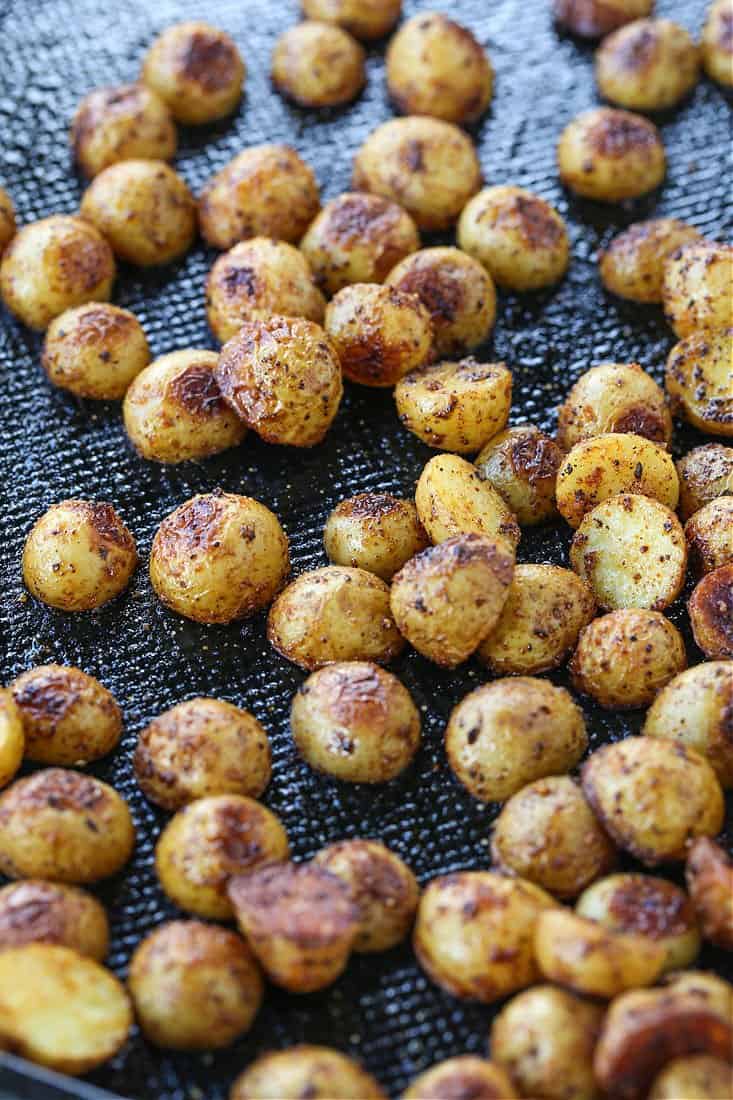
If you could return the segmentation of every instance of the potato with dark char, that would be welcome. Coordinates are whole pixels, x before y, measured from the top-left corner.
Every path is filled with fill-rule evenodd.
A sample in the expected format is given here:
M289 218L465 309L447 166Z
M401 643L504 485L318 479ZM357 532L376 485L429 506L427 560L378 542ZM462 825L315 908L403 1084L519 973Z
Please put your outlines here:
M555 20L573 33L581 37L598 38L633 20L649 15L654 7L654 0L553 0L553 9Z
M55 385L80 397L104 400L118 400L122 398L131 382L150 362L151 357L145 333L137 319L131 312L106 303L88 303L65 312L53 320L48 328L42 352L41 363L50 381Z
M582 113L569 123L561 135L557 149L557 156L560 178L567 187L581 197L609 203L618 203L645 195L658 187L664 179L666 171L666 156L659 130L648 119L628 111L599 107Z
M608 433L635 434L663 446L669 444L672 434L672 420L663 389L636 363L602 363L584 372L572 387L558 411L557 442L564 451L569 451L580 442Z
M522 526L532 526L546 521L556 515L556 484L557 474L563 460L562 452L553 439L532 424L523 424L503 431L491 437L475 460L479 475L493 486L506 502Z
M144 58L141 79L163 99L177 121L187 124L200 124L215 121L231 113L239 102L246 73L245 65L233 40L224 32L204 22L191 21L171 25L155 39Z
M130 159L152 159L166 161L174 157L177 146L177 132L167 105L154 91L139 82L95 89L82 99L72 121L70 140L75 159L85 176L92 178L111 164Z
M528 677L515 677L484 684L467 695L453 708L445 735L445 746L449 764L456 777L474 797L484 802L504 801L533 780L568 772L576 765L587 747L587 737L583 713L566 690L547 681Z
M693 514L685 525L684 531L689 545L691 559L698 572L707 573L721 566L733 561L733 496L722 496L710 502Z
M133 760L134 770L138 783L148 799L167 810L176 810L188 803L205 796L231 793L258 798L269 784L271 773L271 750L267 732L252 714L223 700L197 697L183 702L163 712L140 732Z
M449 228L456 220L469 198L479 190L481 182L481 169L472 140L456 126L442 120L414 115L383 122L367 137L354 158L351 188L384 196L400 204L412 216L420 230L435 231Z
M67 310L88 302L109 300L116 273L114 256L109 244L95 226L79 216L53 215L25 226L16 233L3 253L0 265L0 294L8 310L30 328L45 330L52 320Z
M463 454L474 453L505 426L510 411L512 391L512 375L504 363L479 363L473 356L456 362L448 361L428 365L412 371L399 382L395 390L395 400L399 418L406 428L431 447Z
M419 520L414 503L383 492L366 492L341 501L329 515L324 530L324 547L332 564L364 569L387 581L411 558L429 545L429 539Z
M188 618L205 623L225 623L250 616L268 605L284 585L290 569L288 540L275 513L253 498L218 491L193 497L164 519L155 534L150 555L150 578L156 594L168 608Z
M688 853L686 869L686 883L705 939L729 951L733 951L733 866L733 862L721 846L705 837L694 840Z
M246 149L235 157L207 182L199 197L199 223L202 236L211 246L224 250L243 240L263 236L292 243L299 241L320 208L319 188L314 173L291 146L283 144L263 144Z
M0 951L33 943L43 943L61 945L101 962L106 957L109 947L109 923L104 908L94 896L73 886L36 879L7 884L0 891Z
M690 34L680 25L667 19L639 19L614 32L604 39L596 54L595 67L596 79L600 93L607 100L623 108L641 111L656 111L671 108L684 99L698 81L700 62L699 50Z
M701 431L733 438L733 327L712 332L695 332L683 339L671 351L667 361L665 384L675 414L683 418Z
M521 538L519 527L513 514L503 499L489 483L482 479L474 466L460 456L440 454L433 457L424 467L417 484L415 499L419 518L432 542L436 544L460 534L473 533L495 538L499 536L515 549Z
M281 1100L301 1100L304 1095L315 1100L332 1100L337 1096L346 1100L385 1100L385 1095L376 1080L351 1058L331 1048L300 1043L283 1050L264 1054L254 1060L237 1078L233 1085L229 1100L268 1100L275 1095ZM367 7L363 0L359 0L359 7ZM304 0L311 7L314 0Z
M705 575L695 588L688 602L688 611L695 641L708 659L715 661L733 657L733 561L716 569Z
M708 10L706 21L702 31L701 48L703 65L708 75L714 80L726 86L733 86L733 10L730 0L713 0Z
M668 1063L656 1078L648 1095L648 1100L675 1100L684 1096L686 1100L719 1100L733 1094L733 1068L729 1061L706 1055L691 1055L678 1059L674 1059Z
M160 1047L181 1050L211 1050L228 1046L249 1030L262 1002L264 985L258 966L243 939L232 931L194 920L177 920L160 924L138 944L130 960L128 984L138 1022L146 1039Z
M13 698L12 692L8 689L0 689L0 789L7 785L14 777L20 767L23 759L25 747L25 736L21 714Z
M248 797L230 793L197 799L178 811L161 833L155 851L155 867L162 890L180 909L211 920L228 920L233 918L233 910L227 895L227 885L232 876L248 875L261 865L288 859L289 847L287 834L279 819L270 810Z
M273 49L271 65L271 78L276 89L299 106L319 108L343 105L356 98L366 82L364 50L352 36L341 28L325 22L306 20L287 29L278 38Z
M314 672L300 687L293 698L290 715L290 727L295 744L300 754L312 768L344 781L360 783L384 783L395 777L409 765L420 744L421 726L420 715L408 691L394 675L367 661L335 662Z
M733 448L716 443L708 443L693 449L676 463L680 484L679 510L683 522L712 500L727 496L733 496Z
M700 239L701 235L697 229L678 219L660 218L632 224L616 236L600 254L599 271L602 283L608 291L624 299L646 303L662 301L664 262L677 248Z
M14 205L10 196L4 188L0 187L0 257L7 246L12 239L16 232L16 219Z
M23 580L33 596L52 607L68 612L90 610L101 606L118 596L128 585L138 561L135 539L110 503L71 499L52 505L36 522L26 538L22 559Z
M690 336L702 338L702 333L729 329L731 322L730 290L733 279L733 246L709 240L702 240L681 246L665 260L663 272L663 292L662 297L665 316L680 339Z
M447 1097L461 1096L474 1098L474 1100L513 1100L519 1096L508 1074L498 1065L473 1055L464 1055L451 1058L436 1064L419 1075L402 1095L402 1100L443 1100Z

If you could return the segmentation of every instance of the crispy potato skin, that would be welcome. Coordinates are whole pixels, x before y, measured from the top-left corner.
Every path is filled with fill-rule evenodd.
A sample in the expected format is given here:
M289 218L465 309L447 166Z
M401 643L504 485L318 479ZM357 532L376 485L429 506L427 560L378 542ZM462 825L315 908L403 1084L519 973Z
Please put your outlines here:
M701 926L702 933L705 939L729 951L733 951L733 908L730 900L733 895L733 862L721 846L705 836L695 840L689 850L685 874L688 889Z
M273 84L282 95L301 106L318 108L346 104L356 98L366 82L364 50L354 38L342 28L320 21L306 20L287 29L278 38L272 53L271 74Z
M731 13L730 0L714 0L708 10L706 22L703 29L701 43L702 59L705 70L710 77L720 83L729 86L733 85L733 41L731 37Z
M137 318L128 311L106 303L89 303L63 313L52 321L47 332L42 352L41 363L50 381L55 385L80 397L104 400L118 400L122 398L131 382L150 362L150 352L145 334Z
M35 879L10 884L0 889L0 951L33 943L59 944L102 963L109 948L109 925L105 910L98 900L90 894L72 886Z
M730 1095L733 1088L733 1073L730 1062L709 1055L693 1055L672 1060L655 1079L651 1090L648 1095L648 1100L673 1100L683 1096L688 1100L713 1100Z
M690 34L678 24L666 19L639 19L616 31L604 39L596 54L595 71L599 91L604 98L621 107L641 111L655 111L671 108L684 99L698 81L700 62L699 50Z
M693 449L676 463L680 485L679 513L684 522L696 512L711 501L720 497L733 496L733 448L716 443L709 443Z
M716 569L705 575L695 588L688 602L688 611L695 641L708 659L715 661L733 657L733 561Z
M542 523L556 515L556 486L557 474L563 460L562 452L553 439L532 425L521 425L500 432L489 439L475 460L481 478L490 483L503 498L522 526L532 526Z
M429 539L420 522L414 502L400 499L388 493L369 493L358 494L339 503L330 514L324 529L324 544L327 555L333 564L364 569L389 582L395 573L411 558L429 545Z
M644 195L658 187L663 181L666 171L666 155L659 131L648 119L628 111L599 107L582 113L565 128L558 143L557 158L561 180L571 190L582 197L609 203L617 203Z
M504 363L479 363L473 356L456 362L445 361L413 370L400 381L395 389L395 399L398 416L406 428L432 448L464 454L474 453L506 425L511 405L512 375Z
M276 1095L284 1100L298 1100L305 1094L313 1100L330 1100L337 1096L347 1100L386 1100L386 1095L373 1077L364 1071L356 1061L337 1051L323 1046L300 1044L284 1050L262 1055L253 1061L236 1080L230 1095L230 1100L267 1100L268 1095ZM304 0L308 7L312 7L316 0ZM360 7L368 7L364 0L360 0Z
M82 99L72 122L70 138L74 158L84 174L90 179L112 164L129 159L152 159L166 161L174 157L177 147L176 129L166 104L154 91L142 84L134 83L95 89Z
M702 339L701 333L726 330L731 323L730 289L733 278L733 246L707 240L701 240L680 247L667 258L664 263L662 297L665 316L680 339L695 335Z
M461 534L474 533L494 538L501 536L511 548L516 548L521 536L519 527L511 511L502 498L490 484L482 479L478 471L471 463L456 455L441 454L434 457L424 467L417 484L415 498L419 518L432 542L436 544Z
M177 121L189 124L199 124L214 121L231 113L239 101L246 72L244 63L234 42L228 35L206 23L193 21L172 25L155 39L144 59L141 79L163 99Z
M5 249L16 233L16 219L14 205L10 196L4 188L0 187L0 258Z
M662 301L664 262L677 248L701 239L701 234L692 226L680 220L671 218L662 218L635 223L616 236L601 254L599 264L600 277L607 290L618 296L632 301L657 303Z
M0 689L0 789L7 785L14 777L22 762L25 750L25 735L22 716L9 689Z
M402 1096L402 1100L443 1100L447 1097L460 1096L476 1097L482 1100L515 1100L520 1094L516 1091L509 1074L500 1066L473 1055L464 1055L448 1059L434 1065L414 1079Z
M602 363L585 372L573 386L558 411L557 443L563 451L569 451L579 443L606 433L631 433L645 438L662 446L669 444L672 434L672 420L663 389L637 364Z
M688 542L693 563L699 573L708 573L717 568L733 561L733 496L723 496L711 501L691 516L685 525L684 532Z
M573 33L581 37L599 38L633 20L649 15L654 8L654 0L553 0L553 9L555 20Z
M733 437L733 398L729 387L733 369L733 327L712 332L695 332L683 339L671 351L667 361L665 383L674 413L703 431L724 437Z

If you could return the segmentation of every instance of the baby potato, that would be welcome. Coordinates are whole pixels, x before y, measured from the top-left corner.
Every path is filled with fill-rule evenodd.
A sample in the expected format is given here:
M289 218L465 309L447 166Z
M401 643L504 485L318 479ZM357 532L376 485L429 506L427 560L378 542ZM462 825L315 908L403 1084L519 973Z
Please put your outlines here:
M671 350L667 363L665 384L675 413L702 431L733 438L733 392L730 387L733 376L733 327L712 332L696 332L682 340Z
M657 188L663 181L666 171L666 155L659 131L651 121L632 112L604 107L597 107L581 113L563 131L557 147L557 156L560 178L567 187L581 197L609 203L618 203L643 196Z
M118 400L122 398L131 382L150 362L151 357L145 333L136 317L128 311L109 304L88 303L74 309L68 310L53 320L48 328L42 352L41 363L50 381L55 385L80 397L104 400Z
M360 568L373 573L386 582L411 558L429 545L429 540L418 518L416 507L412 501L402 500L388 493L366 492L341 501L330 514L324 529L324 546L329 559L333 564Z
M531 424L525 424L505 430L490 438L475 461L480 475L501 495L523 526L534 526L556 515L556 501L555 490L557 474L563 460L562 452L552 438Z
M145 159L167 161L175 156L177 145L177 132L167 105L154 91L139 82L115 86L96 88L82 99L72 121L70 140L75 160L85 176L92 178L112 164L129 159Z
M674 1100L683 1096L688 1100L713 1100L733 1094L733 1070L730 1063L722 1059L706 1055L691 1055L685 1058L675 1059L666 1065L654 1081L647 1100Z
M150 576L153 587L160 600L173 611L197 622L224 623L248 617L269 604L284 584L290 569L288 540L275 514L253 498L219 491L195 496L175 510L161 522L153 541L150 559Z
M547 681L528 677L515 677L484 684L467 695L453 708L445 735L445 746L449 763L456 777L474 797L484 802L505 801L527 784L541 778L569 772L578 762L588 745L583 713L566 690Z
M654 0L553 0L553 10L555 19L573 33L581 37L598 38L633 20L649 15L654 8Z
M266 1100L274 1095L283 1100L299 1100L305 1095L313 1100L331 1100L337 1096L346 1100L385 1100L385 1095L375 1079L354 1060L339 1052L323 1046L301 1044L257 1057L236 1080L230 1094L230 1100ZM303 0L308 7L324 0ZM364 0L359 0L359 8L370 7ZM331 6L345 6L339 3Z
M395 390L395 400L399 418L406 428L431 447L456 453L474 453L505 426L510 411L512 390L512 374L503 363L479 363L473 356L459 361L445 361L413 370L399 382Z
M109 923L104 908L94 896L73 886L33 879L9 884L0 889L0 952L32 943L40 943L61 945L100 962L106 957L109 947Z
M686 29L671 20L649 18L636 20L604 38L596 54L595 65L596 80L601 95L607 100L621 107L639 111L656 111L671 108L680 102L696 84L699 76L700 58L698 47Z
M22 557L22 569L25 585L34 597L52 607L68 612L95 609L117 597L128 585L138 563L135 539L110 503L71 499L54 504L37 520L26 539Z
M233 40L224 32L204 22L181 22L165 29L153 42L144 59L140 78L164 100L176 120L182 123L195 125L215 121L231 113L239 102L246 71L245 65Z
M501 1098L505 1100L513 1100L519 1096L508 1074L498 1065L472 1055L464 1055L451 1058L436 1064L416 1078L402 1095L402 1100L442 1100L449 1096L467 1096L479 1098Z
M493 71L487 54L469 29L438 12L423 12L404 22L390 41L386 56L387 89L396 109L406 115L425 115L459 124L475 121L485 112L492 98L493 86Z
M632 224L613 239L607 248L600 253L599 270L602 283L608 291L622 298L645 303L662 301L664 262L679 247L701 239L701 234L692 226L678 219L660 218Z
M637 363L603 363L587 370L573 386L558 411L557 441L562 450L569 451L580 442L608 433L624 433L643 437L663 447L670 442L672 434L672 421L663 390Z
M148 799L167 810L176 810L197 799L211 795L234 794L258 798L268 786L271 774L271 751L267 733L252 714L223 700L198 697L183 702L162 713L140 732L133 760L134 770L138 783Z
M352 189L378 194L397 202L411 215L420 230L435 231L449 228L456 220L469 198L479 190L481 182L481 169L472 140L456 126L440 119L412 115L383 122L365 140L353 161Z
M343 392L341 368L336 349L320 325L305 319L274 315L266 319L244 322L236 335L224 345L214 374L224 399L243 421L268 443L311 448L323 440L337 413Z
M7 192L4 188L0 187L0 257L6 247L12 239L16 232L16 220L14 206L12 200Z
M727 950L733 951L733 907L730 902L733 895L733 863L728 855L718 844L706 837L701 837L694 841L689 850L685 874L688 889L705 939Z
M133 1023L132 1009L125 988L114 975L96 962L67 947L45 943L33 943L0 952L0 1044L23 1057L60 1073L77 1075L86 1073L110 1059L124 1046Z
M711 501L693 515L686 523L684 530L689 546L692 561L699 573L707 573L721 566L733 561L733 496L724 496Z
M405 643L392 618L389 603L389 588L382 579L365 570L336 566L331 566L305 572L289 585L273 604L268 617L268 640L278 653L301 667L310 671L335 662L346 661L371 661L384 665L400 654Z
M686 520L710 501L726 496L733 496L733 448L715 443L709 443L695 448L676 463L680 484L679 510L682 519Z
M338 355L344 375L351 381L371 386L394 387L405 374L422 365L430 354L433 335L430 315L417 295L379 284L353 284L340 290L326 308L324 328Z
M14 777L22 762L25 749L25 735L22 716L13 698L12 692L8 689L0 689L0 789L6 786Z
M155 867L162 890L181 909L210 920L231 920L234 912L227 895L226 886L232 876L249 874L262 864L288 859L289 853L288 837L282 823L272 812L249 797L232 794L222 794L198 799L179 810L162 831L155 850Z
M730 32L732 14L730 0L713 0L708 10L706 21L703 28L701 41L702 63L709 77L726 86L733 86L733 45Z
M688 611L695 641L707 658L714 661L726 658L733 658L733 561L705 575L695 588L688 602Z
M663 271L663 286L662 297L665 316L679 338L692 337L704 342L703 331L708 333L726 329L731 323L730 289L733 279L733 246L707 240L701 240L680 247L665 260Z
M88 302L109 300L116 273L114 256L109 244L94 225L79 217L64 215L54 215L29 224L18 231L2 254L0 265L0 294L7 308L27 326L40 330L46 329L52 320L69 309Z
M393 578L390 601L392 613L399 630L422 655L444 667L455 667L470 656L496 624L506 601L514 570L514 551L504 540L468 532L444 541L413 557Z
M0 872L11 878L42 878L64 883L83 884L94 882L114 875L130 858L135 842L135 831L127 804L113 788L91 776L60 768L47 768L15 782L0 795Z
M574 445L566 457L557 475L556 492L558 510L572 528L578 528L586 515L607 499L621 495L635 494L653 498L672 511L676 508L679 496L679 481L673 460L663 447L636 433L601 433Z
M476 347L487 339L494 325L496 314L496 296L492 278L477 260L454 247L434 247L420 250L402 260L388 275L386 283L404 292L416 294L430 314L433 327L433 356L440 358L454 356Z
M219 356L214 352L198 349L187 349L161 356L140 372L127 389L123 405L123 420L128 437L138 454L147 460L170 464L209 457L239 444L246 435L246 427L232 409L224 402L215 374Z
M395 777L409 765L420 744L421 718L409 692L396 677L368 661L348 661L330 664L312 673L293 696L290 717L291 732L298 751L312 768L344 781L362 783L384 783Z
M112 165L98 174L84 193L80 207L81 215L94 225L105 237L118 257L131 263L146 267L167 264L180 257L190 248L196 235L196 208L195 201L182 177L162 160L129 159Z
M412 925L420 893L419 886L410 868L391 850L377 841L356 839L330 844L315 855L313 862L339 878L346 884L360 913L359 929L352 948L353 952L369 954L388 950L405 939Z
M260 1007L264 992L264 984L255 960L242 938L232 931L194 920L176 920L161 924L139 943L130 961L128 984L138 1022L145 1037L156 1046L181 1050L210 1050L228 1046L248 1031Z
M487 871L469 871L450 874L433 879L424 890L418 907L413 944L418 961L430 979L453 996L491 1003L536 981L540 975L533 953L534 928L542 912L556 904L549 895L529 882L509 878Z
M320 208L318 184L312 170L290 146L282 144L263 144L246 149L235 157L206 184L199 198L199 221L201 234L210 246L225 250L245 239L262 236L293 243L301 238Z
M494 538L500 536L514 549L520 541L520 531L513 514L500 496L489 483L483 480L474 466L458 455L441 455L434 456L424 467L417 484L415 498L419 518L432 542L436 544L460 534L475 533Z
M300 106L319 108L345 104L356 98L366 82L364 50L351 35L339 27L326 22L306 20L287 29L278 37L272 53L271 76L274 85L281 94Z

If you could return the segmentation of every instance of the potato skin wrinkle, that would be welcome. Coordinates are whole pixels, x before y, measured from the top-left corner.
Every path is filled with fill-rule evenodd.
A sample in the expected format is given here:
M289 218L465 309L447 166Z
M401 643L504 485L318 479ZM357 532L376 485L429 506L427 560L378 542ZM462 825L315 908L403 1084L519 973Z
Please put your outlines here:
M672 434L672 420L663 389L637 363L603 363L585 372L573 386L558 411L557 443L563 451L568 451L583 441L609 433L635 434L662 446L669 444Z
M324 547L332 564L368 570L388 582L407 561L429 545L429 540L418 518L416 507L412 501L400 499L388 493L368 492L341 501L330 514L324 529Z
M444 1100L448 1097L471 1097L477 1100L514 1100L520 1096L516 1090L508 1073L499 1065L471 1055L464 1055L451 1058L436 1064L413 1080L409 1087L402 1095L402 1100Z
M0 789L7 785L14 777L21 765L25 750L25 733L21 714L10 689L0 689Z
M500 432L489 439L475 461L480 476L492 485L505 501L522 526L533 526L544 522L556 515L556 480L564 455L553 439L532 425L520 425Z
M103 961L109 950L109 922L104 908L94 896L73 886L36 879L31 879L6 885L0 889L0 951L33 943L54 944L70 948L99 962Z
M697 838L689 849L685 874L688 889L700 922L703 935L705 939L728 951L733 951L733 907L730 900L733 895L733 862L721 846L708 838Z
M654 6L654 0L553 0L553 9L555 20L574 34L585 38L599 38L633 20L651 14Z
M233 40L222 31L204 22L191 21L175 24L167 28L154 40L143 61L141 79L166 102L176 121L194 125L215 121L231 113L239 101L246 72L245 65Z
M97 88L84 97L76 111L71 127L70 140L76 162L87 177L91 178L110 165L123 160L141 158L167 161L174 157L177 146L177 133L167 106L154 91L142 84L132 84Z
M280 35L273 49L271 71L273 84L281 94L300 106L317 108L345 104L356 98L366 82L364 50L344 29L323 22L306 20L289 28Z
M598 88L605 99L627 109L643 111L655 111L671 108L684 99L698 81L700 63L699 50L689 33L678 24L666 19L641 19L636 20L605 38L596 54L595 69Z
M582 197L608 203L617 203L642 196L656 189L663 181L666 171L666 155L659 131L648 119L628 111L599 107L585 112L570 122L561 135L557 149L558 166L561 180L571 190Z
M304 1095L314 1100L332 1100L337 1096L346 1100L386 1100L386 1096L376 1080L361 1067L358 1062L335 1050L322 1046L299 1044L284 1050L262 1055L253 1061L235 1081L228 1100L270 1100L274 1095L280 1100L301 1100ZM305 6L312 7L315 0L305 0ZM367 8L366 4L360 0L360 8Z
M662 302L663 290L664 262L678 247L701 239L701 235L697 229L678 219L660 218L632 224L613 239L600 256L599 269L601 280L607 290L620 297L633 301L655 303Z
M52 321L47 331L41 361L43 368L52 384L81 397L103 400L118 400L123 398L128 387L135 378L150 362L151 357L145 333L136 317L128 311L105 303L89 303L63 313Z
M688 611L695 641L708 659L717 660L733 657L733 562L717 568L705 575L695 588L688 602Z
M513 514L503 499L490 484L482 479L477 469L471 463L456 455L442 454L434 456L424 467L417 484L415 498L419 518L432 542L436 544L461 534L475 533L493 538L500 537L512 548L516 548L522 535Z

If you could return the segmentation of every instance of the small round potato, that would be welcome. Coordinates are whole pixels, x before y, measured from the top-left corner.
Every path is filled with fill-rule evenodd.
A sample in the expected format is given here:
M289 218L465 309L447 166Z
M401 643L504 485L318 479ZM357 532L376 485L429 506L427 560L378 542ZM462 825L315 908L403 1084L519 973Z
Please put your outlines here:
M482 263L497 284L514 291L533 291L552 285L560 280L569 266L570 244L565 222L555 208L541 197L519 187L503 185L484 189L466 205L459 220L457 232L459 246Z
M340 290L326 308L324 328L338 355L344 375L353 382L380 387L394 387L405 374L421 366L430 355L433 337L432 323L429 313L416 294L379 284L353 284Z
M157 1046L181 1050L210 1050L228 1046L248 1031L260 1007L264 992L264 984L255 960L242 938L232 931L193 920L177 920L162 924L140 942L130 960L129 987L138 1022L145 1037Z
M177 145L177 132L167 106L157 94L143 84L134 83L95 89L82 99L72 122L70 140L75 160L85 175L91 179L112 164L129 159L171 160L175 156Z
M719 845L707 838L699 838L691 845L688 855L686 869L686 883L705 939L729 951L733 951L733 907L730 902L733 895L733 863L728 855Z
M393 852L378 841L354 839L331 844L316 854L313 861L338 877L347 885L360 912L359 929L352 948L355 952L368 954L388 950L405 939L412 925L420 893L418 883L409 867Z
M324 529L324 547L332 564L359 568L373 573L388 583L394 574L411 558L429 545L429 540L418 518L416 507L412 501L400 499L388 493L368 492L341 501L329 516Z
M505 801L527 784L541 778L569 772L579 761L588 744L583 713L566 690L547 681L528 677L517 677L484 684L467 695L452 711L445 735L445 746L449 763L456 777L475 797L484 802Z
M699 340L705 339L701 333L726 329L731 323L730 289L733 282L733 246L707 240L702 240L679 247L664 263L663 288L663 303L665 316L680 339L697 334Z
M733 497L733 448L715 443L708 443L693 449L676 463L680 484L680 494L679 509L682 520L685 521L712 500L727 496Z
M0 890L0 951L33 943L55 944L70 948L101 963L109 951L109 923L104 908L94 896L73 886L32 879L9 884Z
M675 1100L684 1096L686 1100L718 1100L722 1097L733 1095L733 1069L729 1061L707 1055L691 1055L669 1062L654 1080L653 1085L648 1095L648 1100Z
M683 339L671 350L667 363L665 384L674 412L702 431L726 437L733 437L733 392L731 386L733 379L733 327L712 332L695 332Z
M224 345L214 374L225 400L243 421L268 443L312 448L323 440L337 413L343 392L341 368L337 351L322 328L310 320L274 315L266 320L245 322L234 337Z
M331 664L316 671L304 682L293 697L290 716L291 732L299 753L313 769L345 781L360 783L384 783L401 773L410 763L420 744L421 718L409 692L396 677L371 662L349 661Z
M691 560L699 573L707 573L721 566L733 561L733 496L722 496L708 503L691 517L685 525L684 532L689 544Z
M205 623L226 623L249 616L267 606L283 586L290 569L288 540L275 514L253 498L218 491L213 493L196 495L162 520L153 541L150 559L150 578L157 595L166 606L189 619Z
M505 427L510 411L512 391L512 375L504 363L481 363L471 357L457 362L446 361L413 370L400 381L395 390L395 400L399 418L406 428L431 447L460 454L474 453Z
M715 661L727 658L733 658L733 561L705 575L695 588L688 602L688 611L695 641L708 659Z
M417 484L415 499L419 518L432 542L436 544L460 534L475 533L494 538L500 536L514 549L522 537L514 516L502 498L490 484L483 480L474 466L458 455L441 455L434 456L424 467Z
M643 303L658 303L662 301L664 263L677 248L701 239L701 234L692 226L678 219L661 218L632 224L613 239L607 248L601 252L599 266L601 280L608 291L622 298Z
M348 661L370 661L384 665L400 654L405 643L392 618L389 603L389 588L382 579L363 569L334 566L305 572L289 585L273 604L268 617L268 641L283 657L310 671L335 662Z
M454 247L434 247L420 250L402 260L387 276L387 284L405 292L416 294L430 313L433 327L433 353L435 357L447 357L461 354L476 347L487 339L494 325L496 314L496 292L491 277L477 260Z
M479 190L481 182L481 169L472 140L456 126L440 119L418 116L408 116L383 122L368 136L355 157L352 178L352 189L378 194L397 202L406 209L421 230L436 231L449 228L456 220L469 198Z
M9 195L6 190L0 186L0 257L9 243L16 233L16 219L14 205ZM396 258L394 262L398 262Z
M672 435L672 421L663 390L638 364L603 363L586 371L573 386L559 409L557 439L559 445L566 453L581 442L608 433L621 433L641 436L663 447L669 443Z
M215 121L231 113L239 102L246 71L244 63L234 42L226 33L203 22L183 22L169 27L155 39L144 59L141 79L164 100L176 120L186 124L200 124Z
M609 203L618 203L645 195L658 187L663 181L666 171L666 155L660 134L655 125L647 119L627 111L598 106L580 114L563 131L558 144L557 155L560 178L565 185L581 197Z
M167 810L176 810L198 798L221 794L235 794L258 798L268 786L271 774L271 752L267 733L255 717L248 712L222 700L198 697L181 703L160 714L140 733L133 760L136 778L146 798Z
M467 660L497 623L507 598L514 571L514 551L503 539L468 533L445 540L412 558L393 578L390 601L392 613L399 630L421 654L441 666L451 668Z
M447 1097L463 1096L486 1100L498 1099L513 1100L519 1096L507 1072L498 1065L472 1055L456 1056L435 1065L414 1079L402 1096L402 1100L443 1100Z
M547 893L530 883L484 871L450 873L433 879L423 892L418 908L413 943L418 962L432 980L453 996L491 1003L536 981L540 975L533 953L534 930L541 912L557 904Z
M241 795L224 794L197 799L177 812L161 833L155 852L155 867L162 890L181 909L211 920L230 920L234 912L227 895L227 884L233 875L247 875L261 865L287 859L289 855L288 837L279 819L269 810L252 799Z
M21 765L25 749L25 735L22 716L13 698L12 692L8 689L0 689L0 789L6 786L14 777Z
M59 768L47 768L15 782L0 795L0 872L11 878L44 878L52 881L81 884L94 882L114 875L130 858L135 842L135 831L127 804L119 794L108 785L91 776Z
M476 465L480 476L492 485L507 503L521 525L532 526L544 522L556 515L556 484L557 474L563 460L562 452L553 439L533 425L524 424L501 432L490 438L476 459Z
M300 106L318 108L341 105L351 102L361 91L366 81L364 50L351 35L339 27L326 22L306 20L287 29L277 39L272 54L271 75L274 86L287 98Z
M731 35L731 24L733 20L733 12L731 12L731 0L713 0L708 10L707 17L702 33L701 46L703 66L710 77L723 85L733 86L733 39Z
M245 239L262 236L293 243L299 241L320 208L318 184L312 170L290 146L282 144L264 144L246 149L235 157L206 184L199 199L199 220L202 236L211 246L224 250Z
M281 1100L300 1100L304 1095L313 1100L332 1100L337 1097L347 1100L385 1100L385 1095L376 1080L354 1060L339 1052L323 1046L302 1044L292 1046L287 1049L262 1055L251 1063L235 1081L229 1100L268 1100L275 1095ZM353 5L359 10L371 6L362 0ZM310 7L325 0L305 0L305 4ZM331 6L344 6L349 0L333 5L333 0L329 0Z
M682 26L667 19L648 19L636 20L606 37L596 53L595 70L599 91L605 99L621 107L638 111L656 111L671 108L684 99L698 81L700 62L699 50L690 34Z
M90 610L101 606L118 596L128 585L138 562L135 540L110 503L71 499L52 505L36 522L27 537L22 556L23 580L33 596L52 607L68 612Z
M41 362L50 382L80 397L104 400L118 400L122 398L131 382L150 362L150 352L145 334L137 318L128 311L106 303L88 303L63 313L51 322L44 343Z
M88 302L109 301L116 273L114 256L109 244L95 226L78 216L55 215L22 227L12 239L3 253L0 265L0 294L7 308L27 326L40 330L46 329L52 320L67 310Z
M633 20L647 16L652 12L655 0L553 0L553 9L555 20L577 36L591 38L599 38Z
M124 160L103 170L92 182L82 197L80 213L105 236L118 258L144 267L167 264L180 257L190 248L196 235L196 203L183 178L162 160Z

